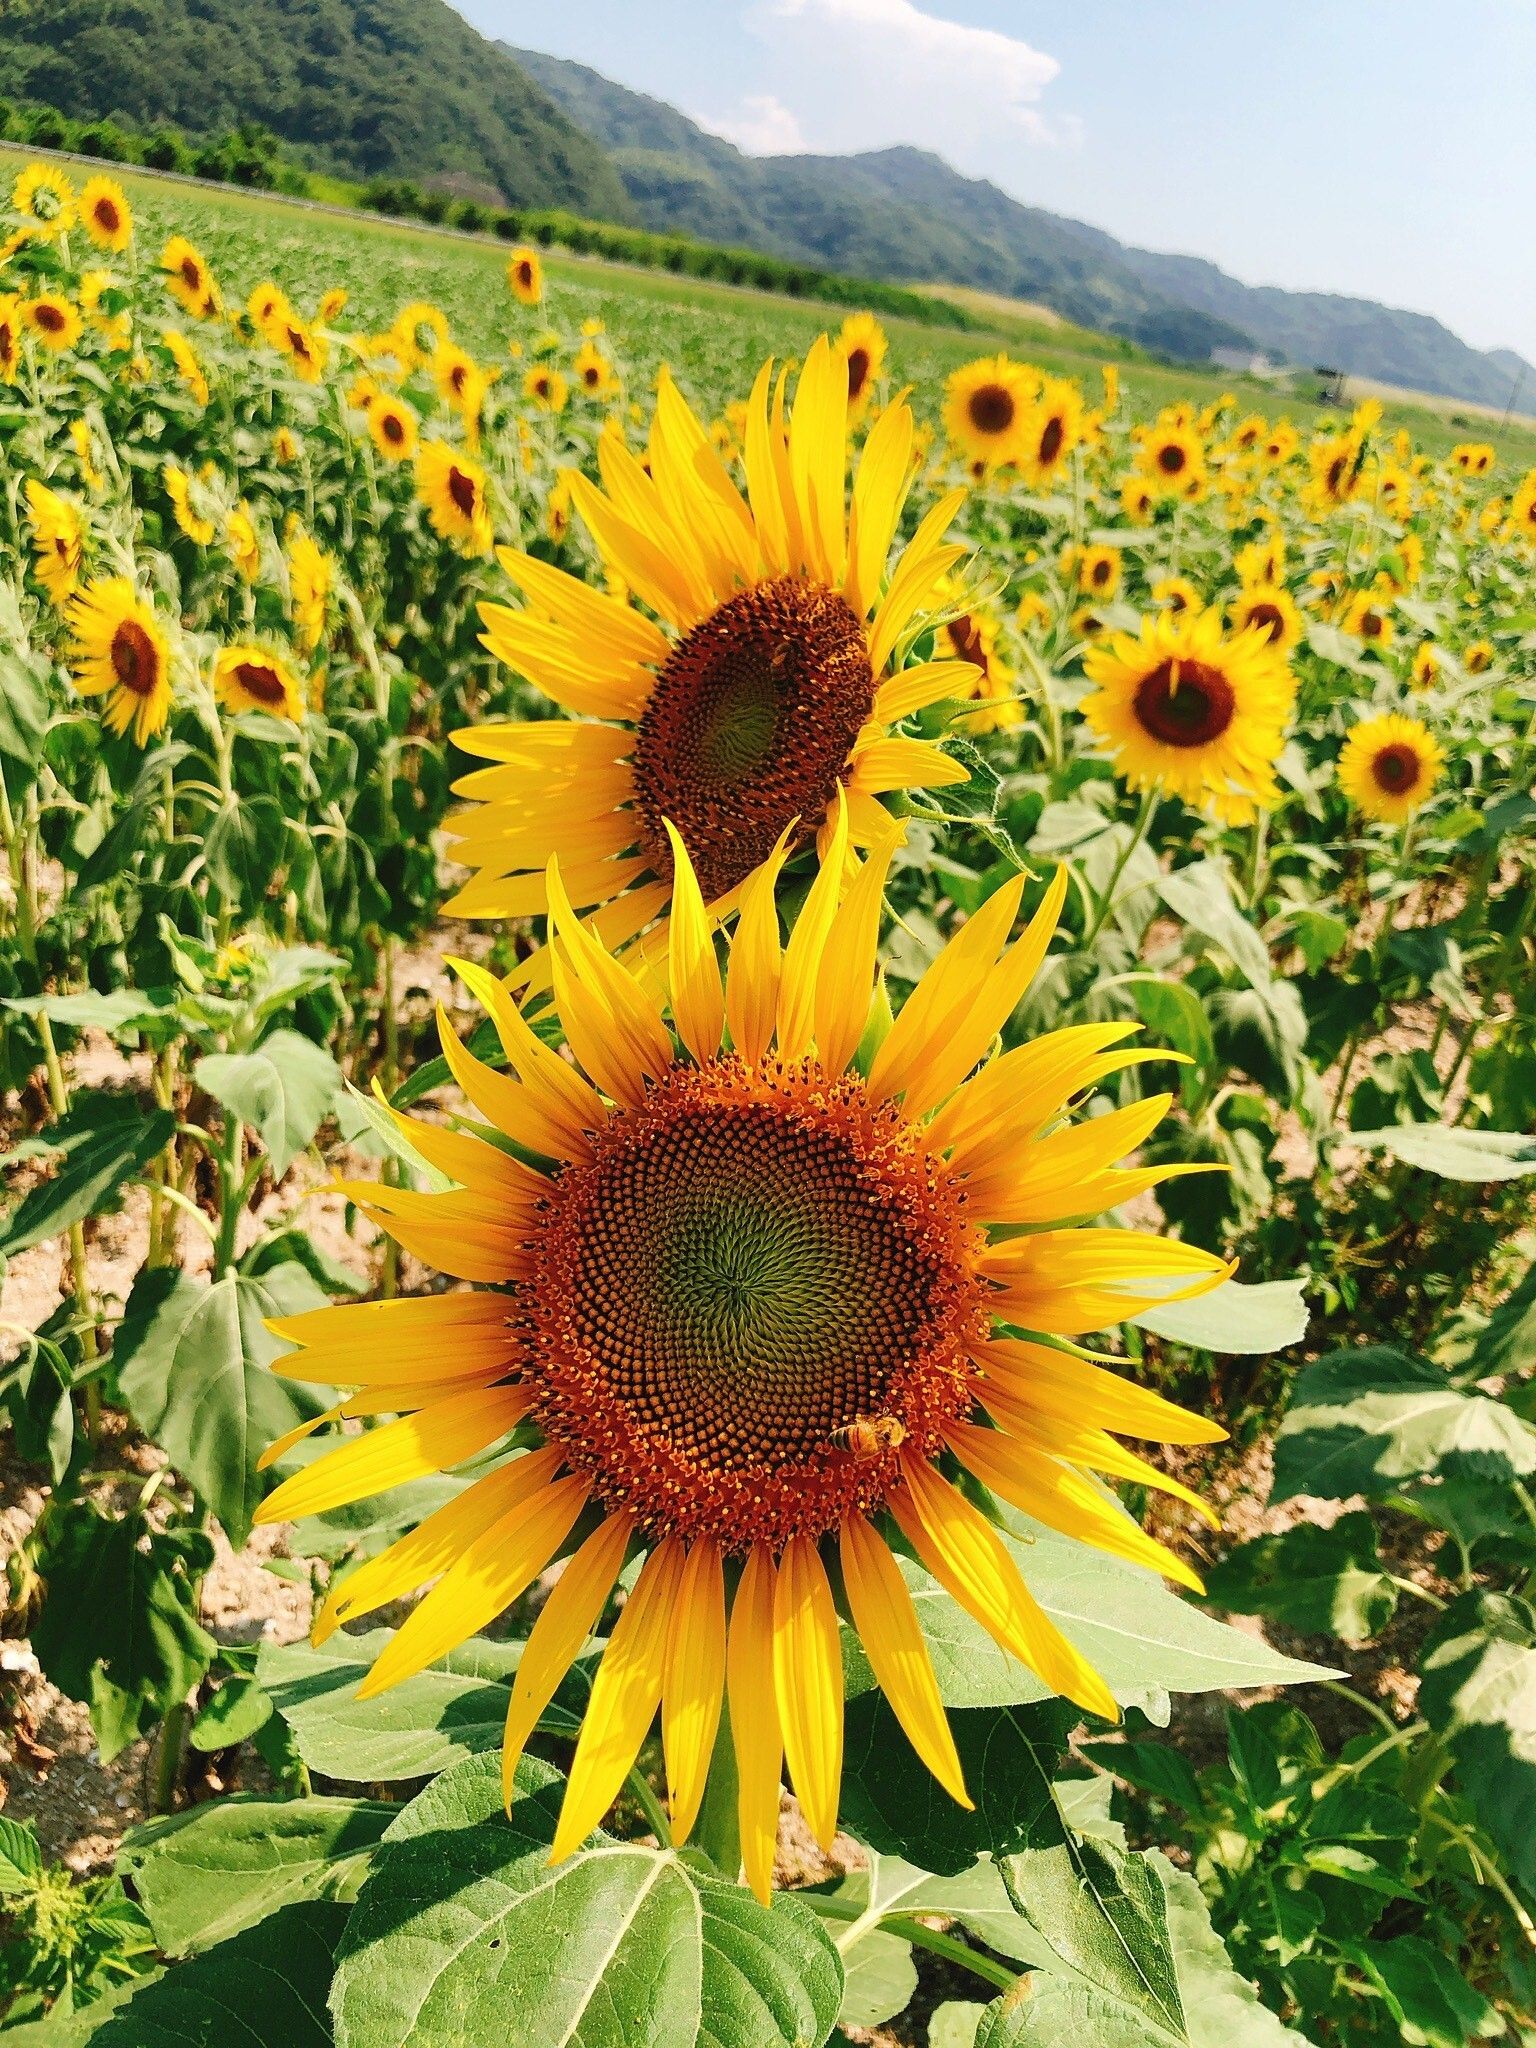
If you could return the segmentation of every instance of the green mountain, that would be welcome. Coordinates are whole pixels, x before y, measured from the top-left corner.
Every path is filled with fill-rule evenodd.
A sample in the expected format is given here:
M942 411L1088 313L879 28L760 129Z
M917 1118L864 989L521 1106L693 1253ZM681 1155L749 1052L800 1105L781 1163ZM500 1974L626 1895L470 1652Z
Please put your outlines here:
M957 283L1044 303L1072 319L1190 359L1248 342L1289 363L1331 366L1360 376L1496 406L1504 406L1522 373L1527 396L1536 389L1536 372L1510 350L1478 352L1433 318L1358 299L1244 285L1205 260L1130 248L1102 231L1017 202L991 183L969 179L927 152L904 148L844 157L749 157L664 103L626 89L584 66L537 52L509 52L576 123L608 150L647 226L744 243L860 275Z
M603 149L561 112L504 51L484 39L443 0L6 0L0 7L0 97L43 102L81 121L108 117L141 132L167 122L193 135L222 133L247 120L267 126L300 161L356 178L383 176L451 184L467 193L516 205L556 205L603 220L634 221L635 210Z

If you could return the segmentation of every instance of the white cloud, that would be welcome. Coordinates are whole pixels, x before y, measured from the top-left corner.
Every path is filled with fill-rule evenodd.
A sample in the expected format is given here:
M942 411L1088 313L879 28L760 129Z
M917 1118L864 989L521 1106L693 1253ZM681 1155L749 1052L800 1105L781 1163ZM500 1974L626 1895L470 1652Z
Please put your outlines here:
M759 156L801 152L808 146L797 116L773 94L745 96L735 111L704 123L749 155Z
M710 124L753 154L805 148L836 152L912 144L934 148L969 169L997 163L999 146L1057 141L1063 133L1045 120L1038 103L1061 69L1056 59L1009 34L941 18L906 0L751 0L743 25L763 45L766 90Z

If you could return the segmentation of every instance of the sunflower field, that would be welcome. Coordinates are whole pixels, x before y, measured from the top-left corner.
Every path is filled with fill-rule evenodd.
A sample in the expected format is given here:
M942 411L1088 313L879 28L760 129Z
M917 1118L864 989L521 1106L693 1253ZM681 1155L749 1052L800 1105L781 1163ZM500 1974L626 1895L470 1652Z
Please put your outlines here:
M0 2032L19 2047L740 2048L1536 2043L1536 891L1536 468L1519 429L1459 441L1354 411L1262 410L1132 362L1077 379L951 332L939 367L867 313L758 357L652 307L629 342L514 248L466 322L390 276L240 276L196 231L153 231L119 182L24 164L0 212L0 1058L7 1175L1 1222Z

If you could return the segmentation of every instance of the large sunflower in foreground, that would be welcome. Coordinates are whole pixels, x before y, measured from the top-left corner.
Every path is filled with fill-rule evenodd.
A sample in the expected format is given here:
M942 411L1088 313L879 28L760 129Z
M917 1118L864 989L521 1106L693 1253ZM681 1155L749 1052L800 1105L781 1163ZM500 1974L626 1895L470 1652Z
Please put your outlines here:
M1166 788L1192 806L1209 808L1229 824L1250 821L1258 807L1276 801L1275 769L1294 700L1295 680L1267 625L1256 623L1231 636L1224 635L1219 610L1162 613L1143 619L1138 636L1119 632L1089 650L1083 666L1093 689L1079 705L1086 722L1113 750L1118 770L1134 788Z
M768 1894L784 1759L817 1839L836 1830L844 1719L837 1594L912 1745L956 1799L968 1797L895 1542L1052 1690L1107 1718L1118 1713L1109 1689L1036 1603L993 1522L992 1496L1091 1544L1191 1583L1189 1569L1137 1527L1088 1475L1103 1472L1195 1498L1119 1445L1109 1432L1205 1443L1223 1432L1093 1363L1064 1339L1116 1323L1177 1287L1204 1292L1229 1270L1210 1253L1157 1236L1082 1225L1163 1177L1115 1164L1145 1140L1168 1104L1161 1096L1072 1125L1068 1109L1138 1058L1121 1023L1069 1028L986 1058L1047 954L1067 883L1061 871L1022 936L1008 944L1024 883L1003 886L945 947L867 1063L854 1060L870 1022L883 883L897 834L889 833L843 894L847 820L840 810L824 863L784 946L773 898L784 845L748 883L722 984L710 919L679 839L666 970L671 1011L577 919L551 863L553 988L575 1065L534 1034L499 981L467 963L458 970L496 1020L511 1072L481 1065L439 1013L445 1054L490 1140L401 1118L413 1143L459 1186L438 1194L350 1183L343 1190L407 1249L484 1290L322 1310L272 1325L299 1349L276 1362L282 1375L355 1388L329 1415L398 1415L285 1479L260 1510L266 1522L328 1510L484 1454L516 1430L521 1447L332 1591L317 1620L318 1636L436 1579L365 1681L370 1696L412 1675L485 1624L571 1552L528 1637L508 1709L504 1784L563 1677L598 1625L628 1558L645 1559L606 1645L577 1746L552 1856L568 1856L598 1823L632 1766L658 1707L675 1836L691 1831L727 1697L746 1872Z
M504 549L499 559L526 594L524 608L482 605L486 646L576 717L474 728L454 736L463 750L492 762L455 786L481 806L457 818L454 857L479 872L446 906L457 915L508 918L545 909L545 863L553 850L577 908L597 906L604 941L623 944L658 916L670 896L673 862L665 819L684 836L708 901L727 904L790 826L806 837L824 830L840 786L846 793L854 845L870 846L889 825L881 793L964 781L965 772L931 744L888 735L889 726L935 700L966 695L974 678L963 664L940 660L891 674L892 661L964 549L942 541L961 494L934 505L886 579L887 559L910 482L913 421L905 403L889 407L870 431L849 496L846 369L823 336L810 351L789 416L784 377L763 366L747 409L744 498L665 371L644 464L610 430L600 440L601 490L577 474L571 496L606 566L656 617L528 555Z

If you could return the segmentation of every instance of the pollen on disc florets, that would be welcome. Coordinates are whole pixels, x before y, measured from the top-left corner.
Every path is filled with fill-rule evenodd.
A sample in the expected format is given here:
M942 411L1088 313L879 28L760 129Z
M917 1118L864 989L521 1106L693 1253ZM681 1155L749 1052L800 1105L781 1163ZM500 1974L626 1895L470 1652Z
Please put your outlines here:
M532 1237L534 1275L519 1290L530 1338L526 1372L539 1425L610 1511L628 1510L650 1535L708 1536L736 1555L758 1540L778 1545L798 1531L819 1538L852 1513L875 1509L897 1479L896 1439L923 1455L937 1453L942 1425L970 1409L968 1349L989 1327L985 1290L974 1269L982 1234L966 1220L963 1192L898 1109L873 1103L857 1074L828 1079L813 1061L748 1067L732 1055L673 1071L635 1111L617 1113L596 1140L593 1157L558 1174ZM874 1452L844 1448L850 1425L887 1417L901 1426Z
M873 676L864 625L842 595L810 580L783 576L730 597L679 641L659 673L636 735L632 773L644 847L659 875L671 876L671 852L663 821L670 820L687 845L707 901L723 896L767 857L786 826L799 817L807 837L824 814L873 702Z

